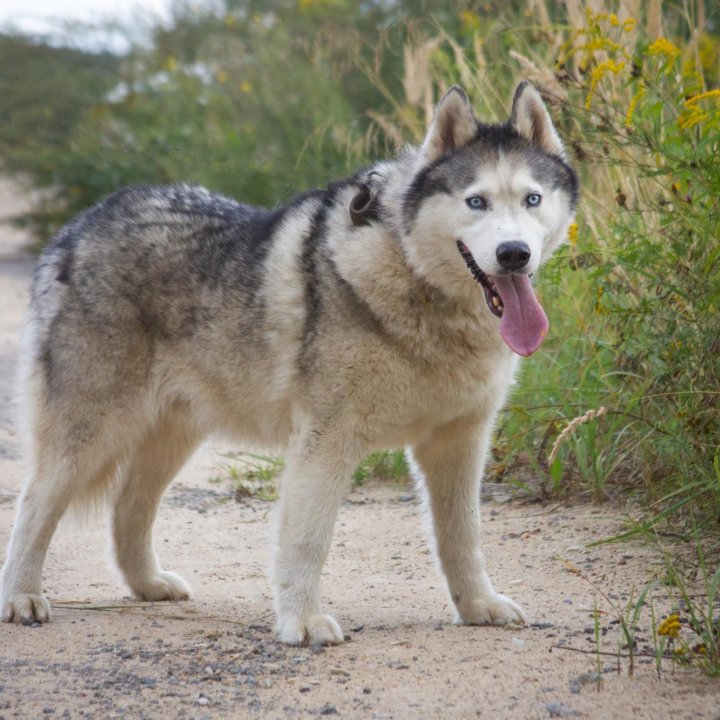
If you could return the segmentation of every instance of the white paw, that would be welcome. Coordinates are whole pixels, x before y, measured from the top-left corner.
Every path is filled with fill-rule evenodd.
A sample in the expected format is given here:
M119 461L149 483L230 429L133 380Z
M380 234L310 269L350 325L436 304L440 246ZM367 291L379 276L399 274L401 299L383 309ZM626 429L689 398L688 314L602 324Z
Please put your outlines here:
M133 592L137 598L147 601L169 601L186 600L190 597L191 589L184 579L177 575L171 572L161 571L156 575L132 586Z
M504 625L509 623L526 624L526 617L521 607L511 599L501 594L495 593L485 598L478 598L458 608L459 623L470 625Z
M279 638L283 643L291 645L308 645L312 646L327 645L336 645L344 642L343 632L332 616L325 614L315 614L302 619L298 618L288 618L279 620L276 628Z
M11 596L3 602L0 611L0 618L3 622L29 624L36 622L44 623L50 621L50 606L47 600L43 596L36 594L18 594Z

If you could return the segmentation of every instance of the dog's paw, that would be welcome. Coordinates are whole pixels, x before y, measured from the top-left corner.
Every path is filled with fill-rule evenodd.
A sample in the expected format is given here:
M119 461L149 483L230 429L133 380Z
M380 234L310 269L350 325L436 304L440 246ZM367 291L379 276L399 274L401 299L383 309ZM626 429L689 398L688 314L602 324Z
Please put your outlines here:
M470 625L503 625L511 623L518 624L526 624L526 618L524 612L520 606L511 599L501 594L496 593L485 598L479 598L458 609L458 623Z
M191 589L184 579L177 575L171 572L161 571L158 574L147 579L140 584L133 586L133 592L138 599L149 601L171 601L186 600L190 597Z
M36 622L44 623L50 621L50 606L46 598L41 595L35 594L18 594L9 597L6 601L3 602L0 611L0 618L3 622L29 624Z
M279 621L276 630L279 637L282 642L289 645L306 645L315 646L336 645L345 642L342 630L332 616L325 614L317 614L302 618L289 618Z

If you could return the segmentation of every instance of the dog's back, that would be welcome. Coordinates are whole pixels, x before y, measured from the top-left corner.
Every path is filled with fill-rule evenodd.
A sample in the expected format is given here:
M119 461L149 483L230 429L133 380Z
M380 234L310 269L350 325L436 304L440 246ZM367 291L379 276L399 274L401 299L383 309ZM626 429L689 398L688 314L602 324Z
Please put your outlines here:
M263 327L269 279L264 270L276 230L294 215L309 223L305 207L314 203L309 195L276 212L240 204L201 188L188 186L158 187L147 186L124 189L75 219L50 242L39 261L34 283L24 360L29 384L32 416L38 417L38 403L53 419L39 424L56 426L67 442L89 442L92 434L102 432L103 418L126 412L134 429L153 421L170 402L193 402L207 424L222 424L220 417L211 418L231 395L247 399L252 409L254 392L263 386L254 379L263 362L266 376L272 375L272 361Z
M127 333L145 338L149 342L167 341L192 335L200 324L208 321L199 308L202 293L232 293L232 300L251 311L262 277L262 268L274 227L284 214L239 204L202 188L187 186L163 187L146 186L124 189L78 217L50 241L40 260L35 276L31 311L39 323L37 331L42 348L40 362L60 362L62 347L52 345L52 335L74 332Z

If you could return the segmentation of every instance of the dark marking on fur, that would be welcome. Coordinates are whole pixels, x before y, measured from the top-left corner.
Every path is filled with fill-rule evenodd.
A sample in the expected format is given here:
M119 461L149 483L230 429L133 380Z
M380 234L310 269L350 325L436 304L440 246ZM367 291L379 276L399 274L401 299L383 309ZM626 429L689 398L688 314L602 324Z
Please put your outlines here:
M304 239L303 248L300 262L304 280L305 310L305 317L299 362L301 370L306 371L312 363L311 350L318 328L321 312L321 306L320 271L318 265L321 260L321 248L327 228L328 203L324 202L313 217L307 234Z
M450 185L447 178L437 170L442 164L444 157L425 167L417 174L408 188L403 198L402 205L405 228L409 231L423 202L432 195L444 193L450 193Z
M44 371L45 379L48 388L51 389L55 384L54 380L56 376L50 339L48 336L43 342L39 349L38 358L37 358Z
M61 255L57 265L58 270L57 271L56 280L61 283L66 284L70 284L73 259L72 251L66 251Z
M333 260L329 259L329 263L339 288L343 295L344 305L351 306L353 310L351 314L355 321L359 321L360 326L367 331L383 338L385 342L394 345L398 345L390 334L380 318L375 314L370 306L350 282L343 278Z
M575 170L558 156L539 153L530 156L528 163L532 173L540 182L551 187L563 190L570 197L570 207L574 210L579 199L579 180Z

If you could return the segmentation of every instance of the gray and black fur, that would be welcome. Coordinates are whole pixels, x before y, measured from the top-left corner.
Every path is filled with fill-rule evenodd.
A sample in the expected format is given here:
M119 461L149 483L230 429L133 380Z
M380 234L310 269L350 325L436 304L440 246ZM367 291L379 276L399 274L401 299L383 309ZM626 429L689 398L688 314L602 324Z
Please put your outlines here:
M492 251L474 242L494 243L493 234L473 231L486 216L467 212L467 192L488 186L488 216L517 191L493 176L530 178L554 202L552 214L532 216L529 244L530 264L543 262L565 235L577 198L577 181L536 91L523 83L516 92L511 119L501 126L478 123L462 90L452 89L443 100L423 146L321 190L310 191L275 211L252 207L192 185L127 187L76 218L49 242L37 265L24 344L24 376L31 466L2 576L2 618L7 621L47 621L50 608L41 593L41 570L56 523L70 505L106 496L112 504L116 560L136 596L152 600L187 598L190 589L180 577L161 569L152 544L152 526L163 490L200 442L210 434L223 434L261 447L286 450L277 521L273 579L278 634L285 643L338 643L344 636L334 619L320 610L319 579L337 511L356 464L368 451L406 446L415 474L426 490L439 555L461 623L522 621L520 606L492 589L478 545L478 491L490 429L512 379L517 358L504 342L467 258L491 278L504 271L483 264ZM521 211L507 214L507 227L522 235Z

